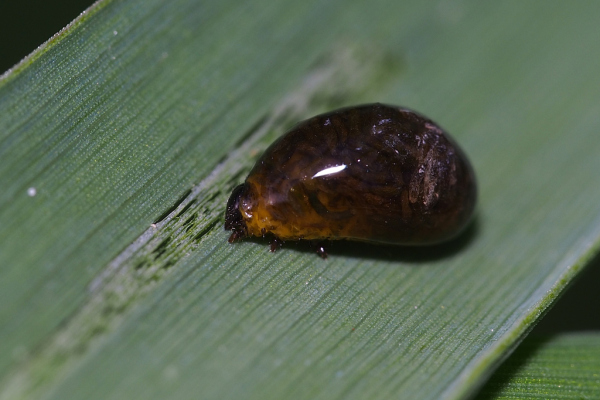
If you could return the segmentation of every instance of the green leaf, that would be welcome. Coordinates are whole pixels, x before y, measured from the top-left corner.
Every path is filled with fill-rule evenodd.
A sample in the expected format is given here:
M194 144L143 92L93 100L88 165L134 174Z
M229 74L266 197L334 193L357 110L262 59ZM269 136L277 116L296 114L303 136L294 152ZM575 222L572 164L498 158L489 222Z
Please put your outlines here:
M572 399L590 399L597 398L600 391L600 333L581 333L579 334L566 334L543 338L537 337L527 338L513 354L494 375L482 390L478 399L526 399L531 398Z
M0 90L0 397L9 398L375 398L462 398L475 392L598 250L600 230L599 156L600 54L595 35L600 8L568 3L428 3L337 1L272 2L117 0L101 1L2 78ZM337 106L373 101L401 104L425 113L450 131L472 159L481 185L477 219L457 241L433 248L411 249L332 242L328 261L322 261L304 245L289 244L273 255L261 239L230 245L222 228L224 206L232 187L241 182L262 150L296 121Z

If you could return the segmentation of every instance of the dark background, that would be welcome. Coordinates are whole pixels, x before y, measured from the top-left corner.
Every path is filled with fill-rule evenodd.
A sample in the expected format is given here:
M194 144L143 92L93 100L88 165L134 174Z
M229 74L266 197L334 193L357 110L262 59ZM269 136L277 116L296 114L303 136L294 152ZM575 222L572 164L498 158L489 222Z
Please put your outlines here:
M94 2L91 0L0 0L0 74L13 66L73 20ZM600 256L595 259L533 331L536 334L546 334L558 332L589 330L600 330Z
M598 255L576 280L555 305L534 329L532 334L546 334L558 332L590 330L600 330L600 255Z
M83 11L95 2L91 0L0 0L0 75L13 66L73 20Z

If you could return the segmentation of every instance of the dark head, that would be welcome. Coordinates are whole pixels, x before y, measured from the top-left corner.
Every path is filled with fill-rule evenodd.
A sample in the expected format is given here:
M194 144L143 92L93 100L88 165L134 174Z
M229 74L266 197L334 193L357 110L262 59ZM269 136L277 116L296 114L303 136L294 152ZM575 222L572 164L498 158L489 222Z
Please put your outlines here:
M232 234L229 239L230 243L247 236L247 229L246 224L239 209L240 199L246 191L246 184L241 184L234 189L228 201L226 209L225 222L225 230L233 230Z

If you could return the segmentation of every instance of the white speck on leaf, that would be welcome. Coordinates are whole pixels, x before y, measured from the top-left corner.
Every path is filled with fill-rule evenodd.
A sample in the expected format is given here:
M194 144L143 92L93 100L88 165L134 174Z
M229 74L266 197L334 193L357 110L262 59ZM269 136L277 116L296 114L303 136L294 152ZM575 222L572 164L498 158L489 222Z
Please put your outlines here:
M177 367L173 365L168 365L163 372L165 380L172 381L178 378L179 372Z

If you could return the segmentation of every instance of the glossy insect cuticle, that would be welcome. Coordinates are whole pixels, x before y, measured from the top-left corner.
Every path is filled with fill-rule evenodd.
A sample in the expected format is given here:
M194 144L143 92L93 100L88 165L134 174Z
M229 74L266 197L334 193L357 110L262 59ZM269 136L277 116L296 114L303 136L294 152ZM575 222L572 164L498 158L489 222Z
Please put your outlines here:
M476 185L474 173L464 153L441 128L427 118L404 108L379 104L369 104L333 111L301 122L271 145L257 162L244 183L234 189L227 205L225 229L232 230L231 242L245 237L270 235L276 240L270 248L275 251L284 240L304 240L319 241L341 239L403 245L416 245L436 243L453 237L465 227L473 212L476 199ZM321 256L327 256L321 243L318 252Z

